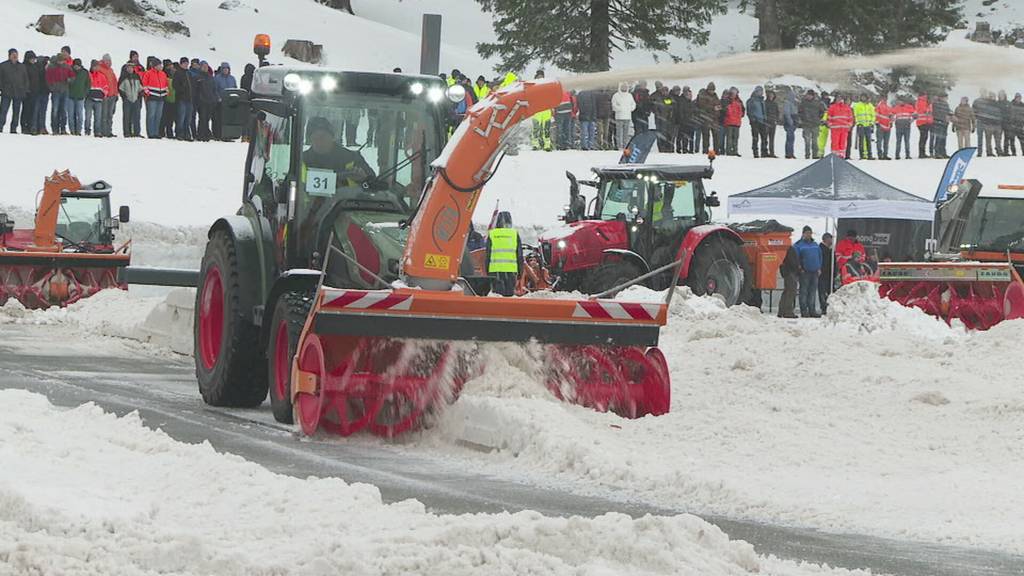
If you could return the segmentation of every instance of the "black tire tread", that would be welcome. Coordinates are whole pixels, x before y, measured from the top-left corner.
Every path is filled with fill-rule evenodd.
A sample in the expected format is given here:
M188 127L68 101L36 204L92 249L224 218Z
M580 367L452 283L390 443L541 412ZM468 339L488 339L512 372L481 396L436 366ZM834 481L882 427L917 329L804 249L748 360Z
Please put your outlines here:
M588 274L584 282L584 293L592 295L599 294L608 290L629 280L634 279L641 275L636 265L625 260L616 260L603 263ZM621 277L626 279L620 281Z
M284 306L288 330L290 356L294 356L297 351L298 341L303 329L313 302L314 291L308 290L286 292L281 295L275 304L266 355L268 359L267 366L268 381L271 389L270 397L272 410L276 421L286 424L294 424L293 406L290 397L282 399L275 399L273 391L273 381L275 367L273 363L278 313L279 307Z
M736 304L743 304L748 302L751 298L753 278L752 271L748 260L740 245L726 238L715 236L702 242L694 255L686 282L695 295L701 296L705 295L705 284L703 280L718 254L725 253L730 261L736 264L742 269L744 277L743 282Z
M229 233L223 230L213 232L208 242L204 259L203 273L197 289L194 328L196 373L201 396L208 405L222 407L254 408L260 406L267 397L268 387L265 356L261 346L259 328L242 315L239 293L246 288L241 286L238 261L233 239ZM226 295L225 314L232 321L227 328L218 363L226 362L220 378L216 378L217 369L207 373L201 362L199 351L199 309L208 256L218 251L222 253L227 270L220 270Z

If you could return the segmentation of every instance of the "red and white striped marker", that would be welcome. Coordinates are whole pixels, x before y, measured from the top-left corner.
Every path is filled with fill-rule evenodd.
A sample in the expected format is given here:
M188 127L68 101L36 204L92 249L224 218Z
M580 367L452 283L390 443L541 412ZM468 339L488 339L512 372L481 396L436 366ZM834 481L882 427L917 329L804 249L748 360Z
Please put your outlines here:
M361 291L347 290L325 289L323 308L361 309L366 310L410 310L413 296L408 294L397 294L390 291Z
M584 318L630 320L656 320L661 308L661 304L648 304L602 301L578 301L573 314L573 318Z

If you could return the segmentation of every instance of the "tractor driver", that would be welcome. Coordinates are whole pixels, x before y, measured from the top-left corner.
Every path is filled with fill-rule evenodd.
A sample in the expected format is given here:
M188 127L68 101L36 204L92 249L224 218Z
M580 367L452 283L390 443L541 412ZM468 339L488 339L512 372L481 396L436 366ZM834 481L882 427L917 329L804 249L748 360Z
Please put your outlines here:
M336 188L351 187L359 187L362 183L374 180L376 176L362 155L358 152L347 149L338 143L335 129L329 120L323 117L314 117L307 123L307 136L311 145L309 149L303 152L302 159L308 169L334 170L337 178Z

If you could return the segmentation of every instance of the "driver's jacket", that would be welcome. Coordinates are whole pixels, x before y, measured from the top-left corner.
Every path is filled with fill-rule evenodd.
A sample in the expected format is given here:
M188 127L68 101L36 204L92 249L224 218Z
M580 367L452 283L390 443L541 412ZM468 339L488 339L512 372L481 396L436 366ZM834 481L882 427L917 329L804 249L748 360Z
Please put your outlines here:
M340 174L351 172L357 168L362 168L366 175L366 179L372 178L373 172L362 156L358 153L336 145L329 153L317 153L312 148L302 153L303 166L302 181L306 181L307 168L327 170L333 170L340 175L336 186L349 187L357 187L361 182L349 177L341 179Z

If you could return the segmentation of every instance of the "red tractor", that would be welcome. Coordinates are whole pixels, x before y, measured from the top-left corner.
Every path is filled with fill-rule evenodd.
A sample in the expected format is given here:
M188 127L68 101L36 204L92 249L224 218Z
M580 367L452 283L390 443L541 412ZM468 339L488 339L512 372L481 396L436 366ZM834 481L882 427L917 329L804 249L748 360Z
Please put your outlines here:
M749 301L754 279L741 237L728 227L711 223L711 209L720 205L716 194L706 194L703 181L713 176L712 166L644 165L621 164L616 166L593 169L597 181L578 181L570 172L570 203L563 218L567 226L540 239L540 249L544 260L556 278L556 289L575 290L590 294L600 294L681 260L677 283L689 286L697 295L720 294L729 306ZM673 270L669 268L644 280L644 285L657 290L667 289L673 281ZM596 188L596 195L588 202L580 193L580 185Z

